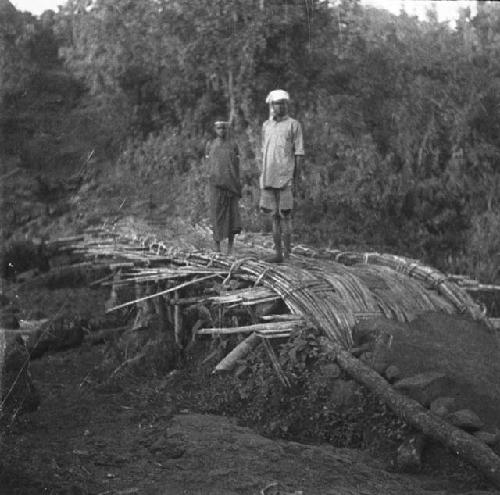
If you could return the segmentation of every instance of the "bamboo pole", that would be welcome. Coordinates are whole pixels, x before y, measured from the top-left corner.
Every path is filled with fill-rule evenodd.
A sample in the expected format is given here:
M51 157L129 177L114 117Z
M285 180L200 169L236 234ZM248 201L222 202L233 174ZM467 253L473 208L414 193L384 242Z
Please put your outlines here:
M174 308L174 329L175 341L178 347L181 348L181 321L180 306L174 302L179 299L179 292L175 291L173 294Z
M291 334L291 332L276 333L264 334L257 332L258 336L263 339L272 339L289 338Z
M271 345L266 338L263 342L267 353L271 361L273 367L280 381L285 387L289 388L291 385L289 380L282 370L281 366L277 357Z
M301 315L293 314L275 314L273 315L264 315L260 317L261 320L267 322L289 321L294 321L302 318L302 316Z
M163 291L124 303L106 310L106 314L107 313L144 301L150 299L173 292L181 288L201 282L210 279L220 276L217 274L213 274L207 276L195 279L181 284Z
M237 327L213 328L205 328L198 330L197 334L206 335L228 335L240 333L266 332L275 332L292 331L296 328L304 324L304 320L298 320L294 322L287 321L283 322L265 323L260 323L252 325Z

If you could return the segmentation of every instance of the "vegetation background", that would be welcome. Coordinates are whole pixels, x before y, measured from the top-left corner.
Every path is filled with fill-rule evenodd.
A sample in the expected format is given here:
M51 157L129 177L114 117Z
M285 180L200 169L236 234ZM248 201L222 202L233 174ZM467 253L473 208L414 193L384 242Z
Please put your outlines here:
M112 206L111 198L120 198L119 203L142 199L168 217L181 217L193 223L206 222L206 174L202 154L216 116L231 118L241 153L244 188L242 205L246 229L257 230L262 227L257 208L260 127L268 112L264 100L268 91L279 87L289 90L293 101L291 114L303 123L307 155L305 177L298 190L295 230L299 242L349 249L378 250L416 257L443 270L467 274L486 282L500 282L500 6L494 2L478 2L477 16L464 8L454 30L430 12L426 21L361 5L357 0L333 2L311 0L70 0L57 12L47 11L38 18L16 10L8 0L0 0L0 154L2 178L18 167L38 181L37 191L28 191L28 199L37 198L51 213L57 194L56 177L80 176L79 197L92 188ZM10 239L22 218L19 200L8 200L5 191L2 195L2 240Z

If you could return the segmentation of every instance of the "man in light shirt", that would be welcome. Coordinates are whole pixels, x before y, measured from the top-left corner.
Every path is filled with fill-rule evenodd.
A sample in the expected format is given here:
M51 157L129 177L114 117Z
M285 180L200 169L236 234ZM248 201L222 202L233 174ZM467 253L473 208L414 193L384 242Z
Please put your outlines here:
M302 129L300 123L288 115L289 94L282 90L274 90L268 94L266 101L271 107L271 117L264 122L262 129L262 163L260 179L260 207L263 212L273 215L273 237L275 249L275 255L266 261L274 263L280 263L289 258L291 251L293 196L294 183L300 174L304 152L303 145Z

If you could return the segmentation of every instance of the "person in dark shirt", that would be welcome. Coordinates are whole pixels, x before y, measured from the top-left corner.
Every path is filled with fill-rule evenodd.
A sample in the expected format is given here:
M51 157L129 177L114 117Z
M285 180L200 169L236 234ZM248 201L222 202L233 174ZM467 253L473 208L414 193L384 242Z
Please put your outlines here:
M229 122L218 120L215 124L216 138L206 146L206 156L208 160L210 188L210 215L216 252L221 252L221 241L228 238L227 254L232 255L235 235L241 233L241 221L239 209L239 200L241 196L241 189L239 165L239 154L237 145L228 135Z

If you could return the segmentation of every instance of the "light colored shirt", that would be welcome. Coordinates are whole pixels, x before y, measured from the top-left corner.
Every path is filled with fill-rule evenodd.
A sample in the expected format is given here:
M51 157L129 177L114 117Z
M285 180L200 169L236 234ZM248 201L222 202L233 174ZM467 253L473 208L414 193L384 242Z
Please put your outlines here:
M302 131L300 123L296 120L288 116L284 116L278 120L271 119L264 121L262 129L262 167L260 179L260 188L283 188L290 184L293 178L295 166L295 155L304 155Z

